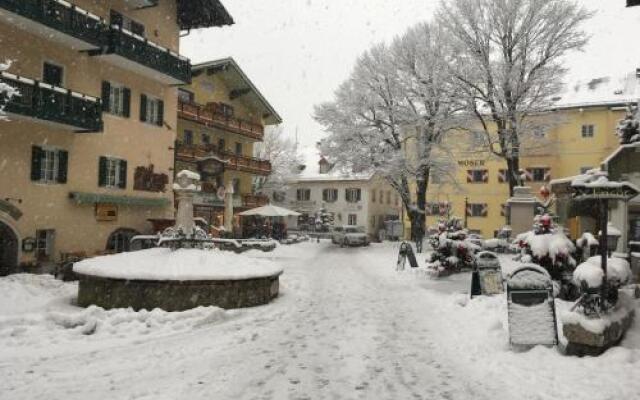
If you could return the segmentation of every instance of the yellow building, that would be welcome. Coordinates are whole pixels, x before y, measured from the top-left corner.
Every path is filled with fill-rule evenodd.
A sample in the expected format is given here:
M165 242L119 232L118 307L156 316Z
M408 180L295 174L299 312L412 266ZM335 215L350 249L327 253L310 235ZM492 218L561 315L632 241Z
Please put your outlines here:
M0 121L0 273L10 272L20 265L50 265L73 253L84 256L127 249L131 234L151 232L150 218L173 217L172 173L174 144L177 122L177 85L191 82L191 66L189 60L178 54L180 30L231 24L232 20L218 0L198 1L117 0L111 1L77 0L2 0L0 4L0 34L3 59L14 60L9 69L2 73L1 80L17 88L21 93L6 104L8 121Z
M254 158L254 143L263 141L264 127L281 123L282 119L231 57L193 66L193 83L179 88L178 140L176 146L176 170L189 169L200 173L203 182L202 191L194 200L194 214L203 218L209 223L217 226L224 224L225 192L233 190L234 213L266 204L267 198L253 194L253 181L255 176L262 176L271 174L271 162ZM226 220L228 228L231 222Z
M542 118L549 127L531 135L522 145L521 168L525 174L525 184L531 187L534 194L538 195L540 187L555 178L576 175L589 169L599 167L601 163L619 144L615 134L618 121L625 116L627 106L635 103L640 95L638 80L634 73L620 78L604 77L576 83L568 86L566 91L554 99L556 107L535 118ZM453 155L452 165L456 167L450 172L453 179L437 174L431 174L427 197L427 226L434 226L445 215L456 216L464 220L466 215L468 229L481 234L485 237L493 237L495 232L506 224L505 208L509 195L508 183L504 178L506 163L475 144L472 135L468 133L455 132L446 136L444 145Z

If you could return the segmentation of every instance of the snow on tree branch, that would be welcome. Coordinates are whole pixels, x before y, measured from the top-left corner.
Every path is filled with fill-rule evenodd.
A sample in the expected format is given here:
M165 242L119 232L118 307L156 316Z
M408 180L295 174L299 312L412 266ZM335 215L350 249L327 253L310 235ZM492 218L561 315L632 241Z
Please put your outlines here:
M18 90L12 86L0 80L0 120L8 120L4 111L6 105L10 99L14 96L19 96ZM9 69L12 63L12 60L7 60L3 63L0 63L0 73L5 71Z

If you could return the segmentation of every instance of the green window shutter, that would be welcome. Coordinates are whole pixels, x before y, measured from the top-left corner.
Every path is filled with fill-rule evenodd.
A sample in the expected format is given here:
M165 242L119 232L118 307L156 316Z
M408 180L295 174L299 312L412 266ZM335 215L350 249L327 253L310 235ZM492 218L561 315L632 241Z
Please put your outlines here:
M164 114L164 103L162 100L158 100L158 119L156 122L158 126L163 126Z
M31 174L31 181L37 181L41 180L41 172L42 150L39 146L32 146Z
M106 112L110 112L110 100L109 102L110 97L111 87L109 82L107 81L103 81L102 84L102 97L101 95L102 103L102 110Z
M127 161L125 160L120 160L119 181L118 187L123 189L126 188L127 174Z
M68 165L68 151L61 150L57 152L58 161L57 182L63 184L67 183Z
M129 119L130 115L130 104L131 90L128 88L124 88L123 109L123 116Z
M100 157L99 158L99 178L98 182L100 187L105 187L107 183L107 158L102 156Z
M147 117L146 113L147 103L147 96L143 94L142 94L140 98L140 121L145 122Z

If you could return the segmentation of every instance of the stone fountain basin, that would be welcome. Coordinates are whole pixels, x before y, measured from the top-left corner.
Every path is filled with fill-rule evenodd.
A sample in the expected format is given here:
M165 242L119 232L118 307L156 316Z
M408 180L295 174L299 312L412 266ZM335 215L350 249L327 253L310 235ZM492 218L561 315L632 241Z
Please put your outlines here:
M235 308L248 307L266 304L278 296L279 290L279 277L283 272L281 267L271 261L251 258L245 255L215 250L185 249L173 250L162 248L155 248L140 251L100 257L84 260L74 265L74 271L79 277L78 305L83 306L96 305L106 309L130 307L136 310L160 308L167 311L181 311L201 306L216 306L224 308Z

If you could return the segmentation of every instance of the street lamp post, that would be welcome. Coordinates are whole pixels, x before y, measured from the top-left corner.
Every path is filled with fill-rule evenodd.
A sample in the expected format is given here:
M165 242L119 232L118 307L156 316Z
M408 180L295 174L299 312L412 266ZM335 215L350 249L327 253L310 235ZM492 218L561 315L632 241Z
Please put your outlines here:
M468 197L465 197L464 209L464 213L465 217L464 218L464 226L466 230L468 227L468 216L469 212L468 205Z

